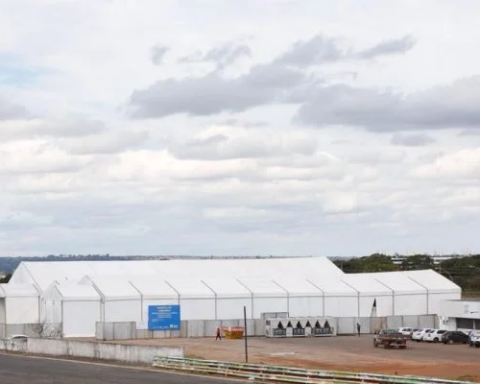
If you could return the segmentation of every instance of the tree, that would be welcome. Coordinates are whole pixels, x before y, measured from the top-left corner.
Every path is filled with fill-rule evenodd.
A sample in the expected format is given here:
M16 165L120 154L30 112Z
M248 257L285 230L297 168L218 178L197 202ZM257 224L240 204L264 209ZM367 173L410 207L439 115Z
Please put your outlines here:
M389 256L382 254L376 253L371 255L357 258L354 258L344 261L338 260L334 263L346 273L352 273L375 272L395 271L399 269L393 262Z
M10 280L12 276L12 274L10 273L5 276L6 277L0 278L0 284L7 284Z
M420 270L435 269L435 265L433 259L429 255L419 254L415 254L417 255L410 256L404 259L400 267L403 270Z

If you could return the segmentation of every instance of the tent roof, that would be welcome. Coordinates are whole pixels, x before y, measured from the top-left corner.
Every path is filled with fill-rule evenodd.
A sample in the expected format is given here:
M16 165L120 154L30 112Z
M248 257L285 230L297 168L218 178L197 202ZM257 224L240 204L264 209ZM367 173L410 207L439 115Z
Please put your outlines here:
M188 297L197 298L215 298L215 293L203 283L200 279L188 278L166 278L165 280L180 296L180 298L190 298Z
M332 277L328 278L318 277L314 279L309 279L309 281L323 292L325 296L331 296L335 295L346 296L358 296L358 292L354 289L345 283L339 278Z
M108 299L117 300L140 299L140 294L130 282L125 277L121 276L111 276L107 277L93 276L85 276L80 282L80 284L85 285L93 284L101 294L107 301Z
M162 279L155 276L138 276L130 278L130 282L140 293L144 298L167 298L178 299L178 293L169 285Z
M275 280L275 282L288 292L289 295L294 297L297 296L323 296L323 291L311 283L307 280L302 278L292 277L287 277L280 280Z
M89 285L84 285L72 283L66 283L62 284L57 284L53 287L57 290L64 300L73 300L71 301L80 300L100 300L100 296L93 286Z
M393 291L388 287L377 280L369 274L346 274L342 277L342 281L346 283L357 291L362 295L366 295L370 294L390 296L392 295Z
M436 272L432 270L420 270L418 271L408 271L402 272L407 276L419 284L425 287L431 292L449 292L456 293L461 292L461 288L457 285L447 278Z
M38 291L33 284L0 284L0 297L4 298L23 297L32 297L36 298L40 295Z
M214 278L207 278L202 280L210 289L216 293L217 297L251 297L251 292L237 280L233 278L218 277Z
M287 292L283 288L278 285L272 280L250 277L252 278L243 278L238 280L255 296L280 297L287 297Z
M369 275L394 291L396 295L401 294L422 294L426 292L425 288L420 285L416 282L408 277L408 275L403 272L380 272L376 273L363 274L365 275Z

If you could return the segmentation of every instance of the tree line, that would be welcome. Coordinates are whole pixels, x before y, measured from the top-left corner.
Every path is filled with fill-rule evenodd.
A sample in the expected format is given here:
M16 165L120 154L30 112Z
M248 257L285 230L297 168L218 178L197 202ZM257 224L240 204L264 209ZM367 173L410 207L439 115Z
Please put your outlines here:
M432 256L425 254L418 254L406 257L401 264L395 264L391 256L383 254L376 253L369 256L348 259L346 260L335 260L334 263L346 273L384 272L391 271L397 271L420 270L433 269L461 287L463 291L476 291L480 292L480 255L476 255L460 257L453 257L435 264Z

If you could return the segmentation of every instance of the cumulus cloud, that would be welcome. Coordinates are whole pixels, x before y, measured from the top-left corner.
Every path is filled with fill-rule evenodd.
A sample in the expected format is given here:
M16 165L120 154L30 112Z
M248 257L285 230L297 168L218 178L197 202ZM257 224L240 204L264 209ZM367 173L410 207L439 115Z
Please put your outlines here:
M10 102L4 97L0 97L0 120L10 120L21 119L25 118L29 116L29 114L26 108L20 105L15 104Z
M204 52L200 51L197 51L192 54L182 57L177 61L180 63L190 63L213 62L220 68L222 68L234 62L243 57L252 57L252 52L250 47L244 44L228 43L210 49Z
M224 128L219 127L210 129L183 143L179 143L170 147L170 152L176 157L182 159L216 160L229 159L267 158L287 156L293 154L313 155L317 148L317 142L306 135L291 133L279 133L267 135L263 133L258 134L247 130Z
M400 54L404 54L412 49L415 45L415 40L410 36L405 36L400 39L393 39L386 41L380 43L370 48L356 53L356 57L364 59L372 59L383 56Z
M152 48L151 53L151 59L153 63L153 64L158 65L162 64L165 56L170 49L168 47L161 45L157 45Z
M369 88L357 88L347 85L336 85L317 88L315 93L299 107L297 117L298 121L312 126L319 127L330 125L340 125L359 126L372 131L382 132L406 130L460 128L478 129L480 125L480 110L476 107L480 101L480 75L458 80L449 85L437 87L403 96L397 93Z
M399 146L414 147L419 147L428 145L433 143L437 140L427 135L419 133L420 134L405 134L397 133L392 136L391 144Z

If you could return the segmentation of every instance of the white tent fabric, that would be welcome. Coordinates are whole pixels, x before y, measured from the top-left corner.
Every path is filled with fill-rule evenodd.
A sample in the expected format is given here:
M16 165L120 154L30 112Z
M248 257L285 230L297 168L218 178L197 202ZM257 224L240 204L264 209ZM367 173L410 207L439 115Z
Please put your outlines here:
M46 291L44 297L46 307L45 319L48 324L62 324L62 332L65 337L88 337L95 334L95 330L96 322L101 321L101 299L100 295L92 285L84 285L72 283L66 283L62 284L52 284Z
M7 289L22 291L21 286L27 286L36 291L26 295L32 303L45 295L53 283L64 289L59 300L73 304L81 300L72 298L79 292L68 292L66 286L92 286L101 299L100 320L105 321L128 321L147 322L149 305L180 304L182 320L217 320L238 319L243 317L243 306L247 307L247 317L260 318L263 313L288 312L292 316L368 317L373 313L374 303L377 316L433 314L437 312L441 301L460 299L460 288L434 271L394 272L355 274L345 274L328 259L320 257L298 258L172 260L110 261L22 262L14 273ZM36 313L46 310L41 308Z
M39 292L33 284L0 284L0 324L32 324L38 322L40 317L39 296Z

